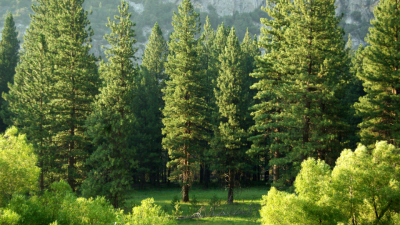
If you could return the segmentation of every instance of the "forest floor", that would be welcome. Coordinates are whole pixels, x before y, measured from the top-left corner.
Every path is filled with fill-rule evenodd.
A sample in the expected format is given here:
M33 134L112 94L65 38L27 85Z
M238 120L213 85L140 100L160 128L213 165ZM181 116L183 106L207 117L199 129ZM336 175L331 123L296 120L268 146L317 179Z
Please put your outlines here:
M198 202L196 206L190 203L184 203L180 202L180 213L177 214L171 203L175 196L181 201L182 195L180 187L172 188L167 188L154 188L143 190L134 190L131 194L129 200L126 201L126 210L132 206L139 205L142 200L148 198L154 198L156 204L162 207L168 214L172 215L178 219L178 224L237 224L244 225L261 223L259 211L261 208L261 203L262 195L267 195L269 188L267 187L253 187L236 189L234 193L234 203L230 205L226 204L227 194L227 190L221 189L205 189L193 187L190 191L189 196L191 201L195 197ZM187 218L198 212L205 217L199 218Z

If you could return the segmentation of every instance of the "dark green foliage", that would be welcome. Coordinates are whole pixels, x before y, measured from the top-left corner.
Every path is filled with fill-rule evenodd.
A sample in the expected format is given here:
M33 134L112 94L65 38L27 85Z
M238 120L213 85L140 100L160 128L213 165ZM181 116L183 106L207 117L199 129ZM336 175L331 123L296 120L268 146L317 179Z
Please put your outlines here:
M24 38L23 50L21 56L21 63L17 66L14 80L14 84L10 86L9 94L5 94L4 96L8 104L10 123L19 127L21 132L27 134L28 140L32 142L35 148L41 170L39 182L41 190L51 183L50 179L56 179L60 176L55 163L56 152L52 140L54 133L54 106L53 102L56 95L54 88L56 81L54 78L54 64L52 52L55 48L49 41L49 27L54 26L51 19L46 17L43 11L54 12L54 8L50 1L38 1L38 5L31 7L36 14L33 14L30 26Z
M259 46L265 49L266 54L261 57L255 57L258 69L251 75L258 80L251 88L258 90L256 97L257 103L252 107L255 124L254 128L257 133L249 139L254 142L249 152L250 154L262 154L266 152L270 155L269 158L273 159L270 163L273 168L274 183L280 179L280 166L285 164L280 160L281 154L285 154L289 146L282 141L288 137L284 132L285 127L282 123L282 118L280 114L283 110L283 97L279 89L284 86L284 82L279 71L278 62L285 57L284 53L287 43L285 34L285 30L289 27L290 23L289 18L289 13L292 7L290 1L284 0L267 1L267 5L263 10L268 14L271 19L262 19L261 22L265 25L261 29L262 34L260 37ZM265 28L269 27L272 29Z
M15 23L13 17L11 13L9 13L5 21L4 29L3 29L1 34L0 49L0 94L8 93L9 89L8 87L8 83L13 83L15 71L15 69L19 60L19 52L20 44L17 38L19 33L16 30ZM4 132L7 126L4 121L6 118L2 119L4 120L0 120L0 132ZM7 106L3 99L4 98L0 98L0 105L5 112L7 110ZM3 115L8 113L4 112Z
M89 117L86 124L88 129L87 133L91 138L96 149L92 154L88 162L92 169L84 186L84 194L90 196L103 195L112 201L113 206L117 208L124 198L123 194L131 187L132 181L132 177L131 170L136 163L134 156L134 145L127 140L134 131L135 118L133 109L134 101L135 80L137 76L137 69L131 59L135 59L134 55L137 49L132 46L137 42L134 38L135 34L133 29L134 23L131 22L127 3L123 1L119 7L118 5L119 14L114 17L118 22L112 22L110 19L108 26L112 32L104 37L112 46L106 50L106 52L109 63L100 62L100 74L104 84L93 105L93 112Z
M166 74L168 74L170 80L166 81L166 88L163 90L164 94L165 107L163 110L163 123L165 127L163 129L163 147L168 149L171 160L171 164L177 167L175 173L177 175L183 174L183 202L189 202L189 187L193 180L192 177L196 160L203 150L207 139L207 133L205 130L208 126L205 116L207 105L206 107L204 84L204 74L201 70L200 58L198 57L199 47L198 42L194 37L200 32L199 15L194 10L190 0L184 0L179 7L179 12L174 14L173 21L174 31L171 35L169 44L170 52L166 66Z
M154 26L143 56L142 69L137 81L137 89L135 93L135 98L134 111L136 119L135 130L131 137L132 141L132 145L136 145L135 157L139 159L136 170L139 176L141 188L145 182L146 173L153 184L159 182L159 175L165 167L167 157L161 145L162 135L161 131L162 125L162 117L161 110L164 106L161 89L165 87L165 83L167 79L165 72L165 64L168 52L168 47L158 23L157 22Z
M280 0L275 7L276 11L273 17L279 19L267 23L272 23L272 30L263 30L264 35L273 34L264 38L262 45L267 47L267 55L259 61L260 69L257 76L263 79L255 87L261 90L258 97L267 99L255 107L259 111L255 113L259 131L269 132L270 146L276 149L270 153L274 158L270 161L270 165L281 165L286 171L282 179L291 182L298 171L301 161L310 156L314 156L328 161L332 165L340 148L339 133L344 130L345 125L339 113L343 110L339 100L343 94L340 88L341 83L347 76L346 68L347 56L344 51L343 31L337 27L339 19L335 17L334 1L330 0L311 1L307 0L296 0L292 3L285 0ZM269 143L260 136L256 142ZM272 37L273 43L267 40ZM289 11L291 15L283 14Z
M86 176L84 165L88 155L90 141L85 134L86 129L84 125L88 114L92 111L91 105L95 96L98 92L99 81L97 71L96 58L88 53L91 47L90 43L93 33L89 26L90 22L87 18L88 14L82 7L84 0L66 0L58 1L54 0L45 2L49 6L54 8L54 14L45 14L52 23L51 29L47 34L46 38L51 54L51 62L54 66L52 72L52 76L56 82L52 88L55 94L51 102L53 109L52 115L55 115L52 122L54 126L52 140L57 149L55 157L55 162L58 170L56 179L66 179L74 191L78 185L82 183Z
M400 42L399 38L400 32L400 4L396 1L385 0L380 2L374 13L376 19L371 21L372 27L366 39L369 45L363 50L364 58L362 68L357 71L359 78L363 80L363 84L366 95L360 99L360 102L355 104L357 114L364 120L358 125L361 129L360 133L362 142L371 147L379 140L385 140L392 144L399 145L400 141L400 121L398 116L400 105L399 93L400 91L400 72L399 68L400 56L398 53L400 50Z
M219 57L221 65L219 75L217 79L217 87L215 91L216 104L218 108L217 120L218 124L215 131L215 137L213 141L214 148L212 154L217 161L214 167L219 171L224 171L228 173L228 194L227 203L233 203L233 189L235 185L235 174L242 168L246 150L245 146L247 134L244 119L248 111L246 94L248 94L246 86L246 76L243 63L243 56L236 33L234 28L232 28L228 37L225 48Z

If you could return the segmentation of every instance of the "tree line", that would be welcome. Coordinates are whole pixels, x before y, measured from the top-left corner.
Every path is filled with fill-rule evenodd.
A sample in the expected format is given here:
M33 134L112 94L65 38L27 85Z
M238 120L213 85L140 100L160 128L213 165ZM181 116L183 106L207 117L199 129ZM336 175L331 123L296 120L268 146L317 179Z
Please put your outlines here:
M291 187L303 161L310 157L322 160L333 167L343 148L354 148L360 142L372 149L378 140L385 140L394 145L398 144L398 66L399 60L398 29L400 25L397 0L382 0L376 10L370 33L366 39L368 46L352 50L351 37L346 45L343 29L338 26L341 18L335 15L335 0L267 0L267 5L261 9L266 12L260 37L253 37L247 32L242 42L238 40L235 28L220 24L215 31L207 18L202 30L199 17L190 0L183 0L173 18L173 31L167 42L157 22L153 28L140 66L136 64L135 30L128 11L129 5L124 1L118 6L119 14L108 20L107 26L112 31L104 36L110 45L105 47L106 61L100 60L90 53L92 30L81 0L39 0L32 6L33 14L20 51L12 15L7 16L0 46L0 87L3 93L2 108L2 132L9 125L16 126L34 146L40 169L39 187L42 191L55 181L66 180L73 190L88 196L104 195L117 207L123 201L125 193L135 185L142 189L148 181L154 185L176 179L182 186L183 202L189 201L189 189L197 181L208 187L212 179L225 185L228 190L227 203L233 203L234 188L246 183L264 180L279 188Z

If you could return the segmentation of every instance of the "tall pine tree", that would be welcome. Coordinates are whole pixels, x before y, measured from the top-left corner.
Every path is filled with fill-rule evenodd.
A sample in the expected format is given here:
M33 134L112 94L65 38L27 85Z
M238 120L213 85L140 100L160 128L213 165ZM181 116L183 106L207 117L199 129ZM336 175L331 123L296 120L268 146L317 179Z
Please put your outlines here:
M120 14L113 17L117 22L109 20L108 26L111 30L111 34L106 34L104 38L108 41L111 46L105 52L109 62L100 64L100 74L104 84L100 91L93 106L93 112L89 117L87 121L88 133L97 149L90 157L88 162L92 169L88 178L85 182L85 186L86 195L105 195L110 199L114 207L118 207L124 196L123 194L131 187L132 181L131 169L136 163L134 157L134 145L128 140L133 131L135 120L133 109L133 95L137 70L132 60L137 49L132 46L137 42L134 38L135 34L133 28L134 24L130 19L131 14L128 13L129 5L123 0L118 8Z
M139 174L141 187L143 187L146 177L146 173L150 177L150 181L157 184L160 179L159 175L164 170L167 160L167 155L164 151L161 144L162 138L162 116L161 109L165 107L162 98L162 94L161 90L165 87L165 83L167 79L165 72L165 65L168 53L167 44L163 37L163 34L157 22L152 30L143 58L140 75L137 80L137 90L135 94L135 99L134 110L136 119L135 130L132 136L132 141L136 146L135 155L139 160L137 170Z
M277 183L280 178L280 171L285 162L280 159L281 155L285 154L289 147L282 140L287 138L284 132L285 126L279 122L283 121L281 115L284 101L283 100L284 95L280 90L284 83L281 77L281 72L278 67L278 62L285 57L284 53L287 46L285 31L290 26L289 13L294 8L290 0L268 0L266 7L262 8L268 15L271 19L262 18L261 21L264 25L261 29L261 34L259 43L260 47L264 48L266 54L260 57L256 57L257 70L251 75L258 81L251 87L258 91L255 97L257 101L252 108L255 122L254 128L257 132L250 139L254 143L249 151L250 154L263 154L268 153L271 160L269 163L272 167L273 181Z
M85 134L86 129L85 124L87 117L92 110L91 105L98 91L99 82L96 61L97 60L94 56L89 54L91 47L90 43L93 32L89 26L88 14L83 8L84 0L51 0L49 4L54 4L57 10L56 14L51 15L51 20L55 21L54 26L50 28L52 31L48 37L48 43L52 43L51 49L54 65L53 75L57 82L54 87L54 91L58 94L52 101L54 108L54 134L53 141L56 145L57 149L56 162L59 169L60 179L66 179L73 190L86 179L85 162L88 157L90 146L90 141Z
M215 33L211 25L209 17L207 17L204 26L204 30L201 35L199 43L201 52L200 51L201 63L201 69L205 75L207 80L205 84L206 93L205 98L207 105L207 112L206 116L210 124L214 124L213 120L216 109L214 93L214 89L216 86L216 78L218 74L218 71L216 71L216 63L219 62L213 53L215 37ZM200 166L200 183L204 183L204 185L207 189L210 179L210 166L211 162L208 154L209 152L210 146L208 146L206 151L202 152L203 153L200 158L201 161ZM213 131L210 126L210 128L206 130L208 131L208 141L212 140L213 136Z
M335 11L334 0L294 0L292 5L290 1L279 1L284 7L281 12L290 11L290 15L286 17L290 23L283 34L284 41L279 43L269 42L265 44L277 44L270 49L273 54L280 47L277 55L267 64L261 65L261 72L267 74L270 78L264 81L267 90L260 94L273 93L269 100L261 103L270 107L269 116L260 114L266 124L263 129L268 128L271 132L270 138L271 146L279 151L270 162L274 165L281 164L285 172L281 180L288 180L290 185L299 169L300 163L308 157L315 157L332 162L331 154L336 153L342 148L338 135L345 127L339 115L340 110L341 83L347 73L344 68L348 61L343 38L343 30L337 27L340 19L335 17ZM272 37L278 37L280 30Z
M8 83L12 83L15 73L15 69L19 60L19 52L20 44L17 38L18 34L12 14L9 13L5 21L4 27L1 34L0 49L0 94L8 93L9 89L8 87ZM4 121L5 117L3 120L0 120L0 132L4 132L6 129L6 124ZM3 110L7 111L7 107L4 102L3 98L0 98L0 105L3 109ZM7 115L6 111L3 115Z
M39 0L36 4L32 5L32 9L34 13L31 17L31 22L24 37L24 42L22 47L21 60L16 69L16 73L14 78L14 82L10 87L9 93L3 95L8 105L8 109L6 112L11 124L18 126L20 131L26 134L29 141L34 145L35 151L38 157L38 165L41 169L41 173L39 179L39 186L41 190L60 177L59 167L54 164L57 150L53 141L54 129L54 107L52 103L56 96L55 86L54 71L55 66L53 54L56 53L49 39L50 35L57 35L58 33L51 29L55 26L55 20L50 17L58 12L55 2Z
M246 149L246 139L247 134L245 124L243 120L248 112L247 101L245 97L248 92L246 85L246 76L243 63L243 56L236 33L234 28L232 28L228 37L225 48L219 58L221 65L220 73L217 79L217 87L215 90L216 103L219 111L218 116L219 125L216 131L214 145L216 145L213 155L217 159L218 163L214 165L220 171L226 171L228 175L228 192L227 203L233 203L233 191L235 184L235 178L236 174L243 165L243 160L245 156Z
M385 140L392 144L399 146L400 142L400 120L398 116L400 107L400 73L399 69L400 63L400 39L400 1L396 0L382 0L374 11L375 19L371 21L372 26L366 40L369 45L364 50L363 70L358 72L358 76L363 80L363 84L366 95L360 99L360 102L355 104L357 114L364 120L358 125L361 129L360 136L363 143L372 147L378 140Z
M198 55L198 42L195 37L200 31L199 14L195 12L192 3L188 0L183 0L181 4L178 8L179 12L174 14L172 23L174 30L170 37L169 48L170 52L166 66L166 72L169 77L164 93L165 108L163 110L163 123L165 127L163 129L163 147L168 149L171 160L170 165L176 165L175 176L182 175L182 184L183 202L189 202L189 189L193 180L192 177L196 162L204 149L206 145L207 135L206 129L208 125L205 117L207 105L205 100L204 75L201 70L201 65Z

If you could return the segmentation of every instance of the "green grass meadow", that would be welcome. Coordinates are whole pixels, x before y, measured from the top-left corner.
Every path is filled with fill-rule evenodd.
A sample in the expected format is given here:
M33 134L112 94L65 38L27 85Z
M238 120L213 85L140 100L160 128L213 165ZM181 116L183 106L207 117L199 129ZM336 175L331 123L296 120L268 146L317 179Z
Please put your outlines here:
M190 203L184 203L180 202L181 206L180 210L181 214L174 214L176 211L171 204L172 200L176 195L181 202L182 193L180 188L167 188L156 188L144 190L136 190L131 193L125 205L127 209L139 204L143 199L150 198L154 198L156 204L162 207L168 214L180 217L187 217L196 213L202 208L201 215L212 215L214 210L214 215L226 214L222 216L216 216L201 218L179 219L177 224L238 224L242 225L253 224L260 224L260 216L259 211L261 208L261 201L262 195L267 195L269 188L267 187L255 187L236 189L234 193L234 204L228 205L226 204L227 194L227 190L221 189L204 189L195 187L190 190L190 201L195 196L198 202L198 203L195 207ZM220 202L215 205L215 209L210 203L211 200L215 195Z

